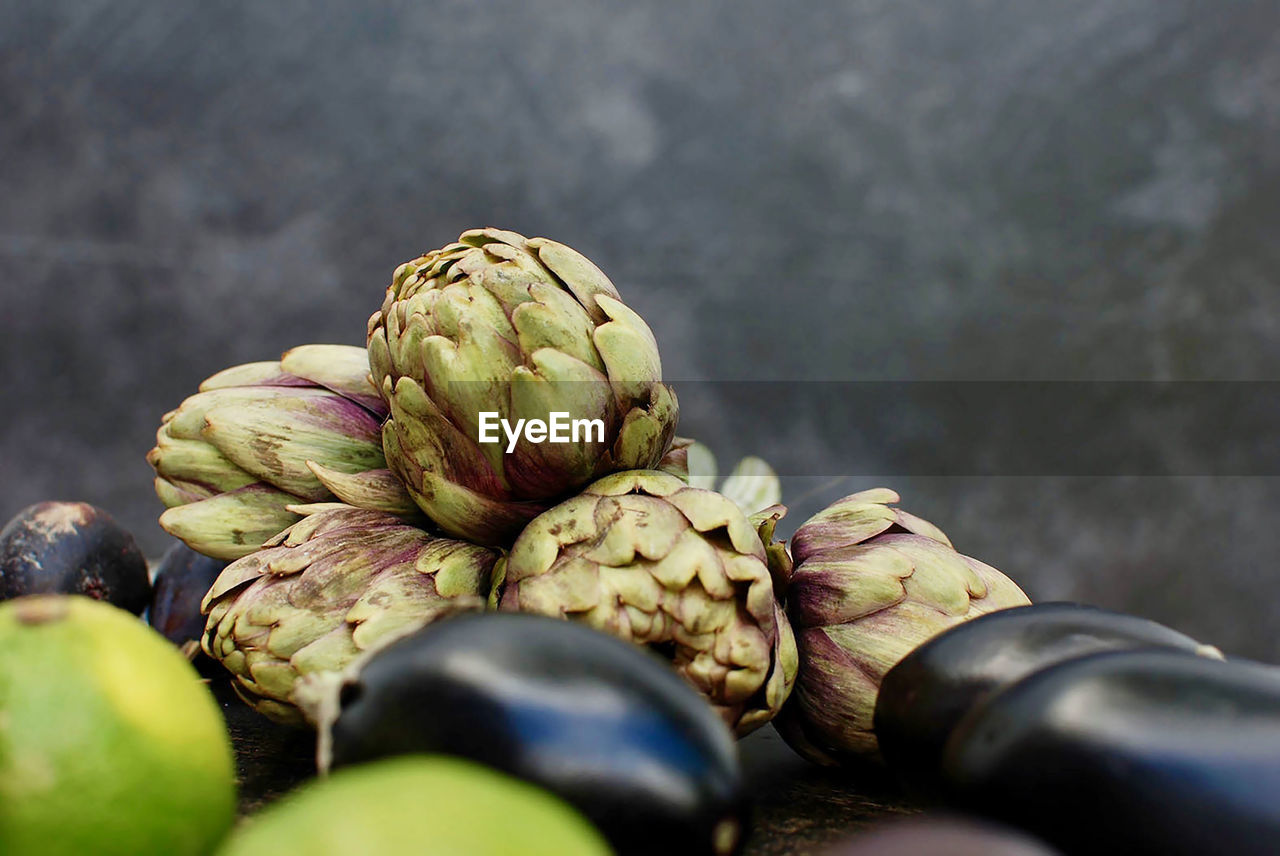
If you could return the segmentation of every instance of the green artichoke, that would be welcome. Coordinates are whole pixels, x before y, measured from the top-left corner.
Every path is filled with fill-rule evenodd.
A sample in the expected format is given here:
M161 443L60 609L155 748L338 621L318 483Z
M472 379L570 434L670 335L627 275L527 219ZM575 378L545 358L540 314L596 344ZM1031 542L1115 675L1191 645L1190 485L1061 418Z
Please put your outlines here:
M690 453L697 448L707 448L691 438L675 436L665 454L653 468L660 471L673 475L688 483L690 477L689 466Z
M199 552L221 559L236 559L257 550L264 541L299 519L287 506L336 498L353 505L397 513L415 512L417 507L387 467L382 453L380 427L388 409L369 380L365 349L334 345L306 345L287 351L279 362L260 362L232 367L209 378L175 410L165 415L147 460L156 469L155 491L169 508L160 518L161 526Z
M610 475L588 486L583 493L541 514L526 527L497 571L493 598L501 609L569 618L646 646L669 658L740 735L772 719L788 696L798 668L794 637L774 594L766 548L756 527L732 501L714 492L691 487L671 474L654 471L632 471ZM777 511L762 526L771 533Z
M781 500L781 483L776 473L768 463L759 457L749 456L740 460L726 478L717 481L718 469L716 459L708 447L696 441L687 441L686 458L687 480L691 486L711 490L715 490L733 501L749 516L756 515L779 504ZM667 469L677 474L673 469Z
M262 550L231 563L219 576L201 604L208 617L201 647L234 675L236 692L250 705L278 722L302 723L294 691L301 678L321 671L340 671L360 655L448 613L483 609L498 553L483 547L434 536L390 514L333 503L294 507L307 516L266 543Z
M505 546L533 517L604 473L655 466L671 444L679 409L673 392L661 382L661 366L655 339L643 320L622 303L613 285L589 260L562 244L495 229L466 231L456 242L398 267L382 307L368 322L368 355L373 379L391 408L382 436L387 460L423 511L446 532L475 542ZM515 426L520 419L549 421L556 412L575 420L600 420L601 430L585 431L572 443L533 442L525 436L508 451L508 442L482 442L482 412Z
M787 605L800 651L800 676L790 702L774 723L793 749L816 763L831 764L875 756L877 749L872 723L876 699L884 674L913 649L941 631L981 614L1031 602L1019 587L996 569L955 551L946 535L933 524L892 506L901 500L895 492L881 487L842 498L801 525L790 542L795 565L786 590Z

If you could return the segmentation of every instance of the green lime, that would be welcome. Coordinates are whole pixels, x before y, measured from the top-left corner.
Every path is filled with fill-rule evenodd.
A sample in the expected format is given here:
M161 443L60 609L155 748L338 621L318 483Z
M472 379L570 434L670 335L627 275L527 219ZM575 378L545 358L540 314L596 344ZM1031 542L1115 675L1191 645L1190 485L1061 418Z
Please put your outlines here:
M383 856L560 856L602 856L611 852L595 828L564 801L534 786L469 761L441 756L403 756L344 769L310 784L257 815L231 837L219 856L277 856L295 853L311 856L348 856L368 853Z
M82 596L28 596L0 604L0 851L8 856L79 854L177 855L210 853L232 823L235 809L234 763L220 710L194 669L172 645L132 614Z

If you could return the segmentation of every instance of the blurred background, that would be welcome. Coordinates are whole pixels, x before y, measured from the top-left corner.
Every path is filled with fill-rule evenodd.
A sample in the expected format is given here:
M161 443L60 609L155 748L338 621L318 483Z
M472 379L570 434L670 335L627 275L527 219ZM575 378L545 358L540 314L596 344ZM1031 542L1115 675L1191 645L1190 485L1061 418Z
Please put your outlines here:
M104 506L134 530L149 556L166 548L145 455L161 417L212 372L307 342L359 343L396 264L486 224L559 239L595 259L653 328L685 410L683 428L732 458L750 451L781 462L793 526L834 498L883 482L901 491L907 507L944 527L959 549L1009 572L1036 599L1080 599L1161 619L1235 654L1280 659L1280 468L1275 465L1280 355L1280 3L1173 0L878 0L810 3L346 2L109 2L0 3L0 354L0 517L41 499L82 499ZM1237 424L1214 398L1195 404L1200 453L1188 455L1178 415L1088 393L1097 384L1121 381L1199 390L1230 387L1264 417ZM1068 381L1062 423L1050 446L1072 447L1069 461L1047 456L1029 404L1000 411L999 400Z

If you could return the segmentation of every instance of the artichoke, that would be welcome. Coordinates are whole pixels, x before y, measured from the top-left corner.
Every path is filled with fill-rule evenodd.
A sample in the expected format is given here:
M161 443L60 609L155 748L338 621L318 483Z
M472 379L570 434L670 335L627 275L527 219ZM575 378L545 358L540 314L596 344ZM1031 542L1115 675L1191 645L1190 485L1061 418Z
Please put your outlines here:
M692 439L677 436L655 469L674 475L694 487L714 490L735 502L749 517L770 510L781 502L781 483L777 474L769 464L759 457L749 456L741 459L724 479L717 481L718 468L716 458L708 446Z
M287 506L336 498L353 505L396 513L416 512L416 506L388 469L381 448L380 425L388 410L368 378L367 356L363 348L333 345L306 345L289 350L279 361L245 364L222 371L201 383L199 391L165 416L147 460L156 469L155 491L169 508L159 519L162 527L200 553L226 560L240 558L259 548L264 541L299 519Z
M674 395L661 381L661 366L655 339L643 320L622 303L613 285L589 260L562 244L494 229L466 231L457 242L401 265L368 327L368 352L372 378L391 408L382 432L387 461L422 510L446 532L479 543L506 546L533 517L601 475L616 471L654 467L670 446L679 410ZM518 441L508 453L508 441L481 442L483 412L514 426L519 419L549 421L556 412L575 420L600 420L599 427L564 443Z
M709 701L730 727L744 735L775 716L791 690L798 666L794 637L774 594L768 553L756 527L732 501L715 492L691 487L671 474L655 471L632 471L610 475L588 486L583 493L541 514L526 527L495 574L494 599L501 610L535 613L583 621L594 628L646 646L665 656ZM764 517L761 531L771 532L780 511Z
M916 647L943 630L984 613L1030 603L1020 588L996 569L955 551L946 535L934 525L893 506L901 500L895 492L881 488L857 493L839 500L801 525L790 542L795 565L785 595L800 652L800 675L792 699L776 721L777 729L795 750L816 763L829 764L876 756L877 746L872 725L876 699L884 674Z
M675 436L664 455L653 468L673 475L688 483L690 479L689 457L691 453L697 458L698 450L707 448L691 438Z
M717 464L714 456L708 447L696 441L686 441L685 458L688 483L692 486L716 491L733 501L749 516L759 514L778 505L781 500L781 486L779 477L770 465L759 457L749 456L740 460L729 474L717 483ZM670 453L664 462L669 461Z
M441 616L462 611L483 609L498 553L483 547L434 536L390 514L331 503L294 507L306 517L268 541L262 550L227 565L204 599L202 609L208 616L201 647L233 673L236 692L251 706L279 722L300 723L304 720L294 696L295 684L309 673L342 670L363 652L370 651Z

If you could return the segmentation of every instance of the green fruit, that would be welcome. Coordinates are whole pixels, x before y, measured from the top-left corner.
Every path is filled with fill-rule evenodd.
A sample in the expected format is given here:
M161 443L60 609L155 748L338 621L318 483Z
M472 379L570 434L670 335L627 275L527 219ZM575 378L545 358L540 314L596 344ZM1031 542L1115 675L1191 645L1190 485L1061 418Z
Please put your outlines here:
M357 853L423 856L506 856L515 852L528 856L600 856L611 852L595 828L565 803L534 786L468 761L419 754L343 769L328 778L303 787L285 800L264 810L229 839L219 856L276 856L299 852L312 856L350 856Z
M210 852L231 825L235 809L234 763L220 711L191 664L161 636L124 610L79 596L32 596L0 604L0 851L9 856L75 854L127 854L131 856L198 854Z

